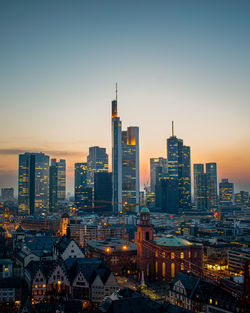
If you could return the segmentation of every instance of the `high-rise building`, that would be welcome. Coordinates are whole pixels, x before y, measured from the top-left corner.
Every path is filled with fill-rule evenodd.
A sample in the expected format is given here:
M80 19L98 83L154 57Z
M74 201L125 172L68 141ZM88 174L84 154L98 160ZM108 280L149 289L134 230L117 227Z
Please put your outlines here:
M79 187L75 199L75 205L79 208L85 208L92 209L92 198L93 200L92 193L93 189L90 187Z
M249 204L249 192L245 191L240 191L240 192L235 194L235 203L237 204L241 204L245 205Z
M207 175L204 171L204 164L194 164L194 201L196 209L202 210L203 209L207 209L208 207L208 198L207 179Z
M229 205L233 204L234 198L233 200L234 192L234 184L229 182L228 179L222 179L222 180L219 184L219 200L221 205Z
M129 205L128 209L134 211L138 211L139 207L138 202L139 204L139 143L139 127L128 127L126 131L122 131L122 196L123 202L127 202Z
M51 213L56 211L58 207L58 203L61 202L65 201L66 187L66 171L65 160L61 160L57 162L56 159L51 159L51 163L49 173L49 194L49 205Z
M94 205L95 211L102 213L103 212L112 212L112 173L104 172L98 172L100 173L95 173L94 178L94 201L95 199Z
M129 202L129 209L139 209L139 205L135 205L139 202L139 127L128 127L127 130L122 132L122 122L118 116L117 103L117 84L116 87L116 99L112 101L112 192L113 212L121 212L123 202Z
M207 183L208 201L208 207L211 208L216 206L217 204L217 193L218 195L217 186L217 164L215 163L206 163L206 167Z
M181 210L185 210L191 208L191 172L190 165L191 167L190 152L190 146L183 146L183 140L176 137L174 134L173 123L172 126L172 136L167 139L167 149L168 171L169 179L173 180L178 179L179 201L179 206Z
M66 164L65 160L61 159L59 160L61 161L56 162L57 168L57 199L60 203L61 202L65 201L66 189Z
M76 204L80 204L80 199L83 198L84 198L81 194L82 190L84 190L84 188L87 188L87 163L75 163L75 185L74 183L75 189L75 202Z
M112 100L112 192L113 212L120 212L122 207L122 122L118 116L117 103L117 84L116 87L116 100Z
M167 159L162 157L158 157L160 158L150 158L150 184L151 192L155 192L155 188L157 177L156 173L156 169L157 167L161 167L162 169L162 173L167 174Z
M93 188L94 188L94 174L98 172L108 172L108 156L106 153L106 148L101 148L97 146L95 146L89 148L89 154L87 157L87 181L88 187Z
M49 208L50 212L55 212L57 211L58 203L58 172L55 159L51 159L51 164L49 168Z
M1 191L1 197L2 201L14 201L14 188L2 188Z
M18 185L18 207L19 213L24 214L31 214L43 212L47 212L49 205L49 156L42 153L25 153L19 155L19 162Z
M160 182L160 186L161 204L162 211L166 212L170 214L178 214L180 213L179 200L178 179L162 178Z

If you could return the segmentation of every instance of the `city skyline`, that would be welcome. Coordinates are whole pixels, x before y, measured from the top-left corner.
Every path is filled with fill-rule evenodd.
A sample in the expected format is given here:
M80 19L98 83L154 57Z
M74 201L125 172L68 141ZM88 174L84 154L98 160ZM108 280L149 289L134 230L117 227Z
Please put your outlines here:
M0 187L14 187L17 195L18 154L26 152L43 152L53 158L66 159L67 191L73 193L74 163L86 161L89 146L105 147L109 156L109 170L111 170L111 158L110 101L115 98L114 85L118 81L119 114L122 118L124 130L131 125L140 127L140 168L141 186L150 181L150 158L166 157L166 139L171 135L171 120L175 121L175 132L191 149L191 163L203 163L216 162L218 169L218 183L223 177L234 183L235 191L244 190L250 191L250 149L249 144L250 134L249 115L250 111L248 86L250 81L249 70L250 43L248 39L249 21L249 3L229 1L212 2L200 4L196 1L183 2L181 7L169 1L160 1L158 6L151 6L150 2L144 1L142 10L140 1L131 8L131 3L115 5L112 0L97 9L95 4L87 1L85 5L77 1L73 5L62 1L59 9L48 1L37 4L27 1L28 5L17 3L14 7L7 3L1 5L0 32L3 39L3 48L0 53L1 71L0 78L1 82L0 153ZM88 46L84 45L87 37Z

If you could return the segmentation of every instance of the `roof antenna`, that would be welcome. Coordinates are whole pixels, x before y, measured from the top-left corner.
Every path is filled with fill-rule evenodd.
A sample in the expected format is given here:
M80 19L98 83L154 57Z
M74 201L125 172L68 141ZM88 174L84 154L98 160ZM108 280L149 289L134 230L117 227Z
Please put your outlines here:
M116 100L117 102L118 94L117 81L116 83Z
M172 136L174 136L174 121L172 121Z

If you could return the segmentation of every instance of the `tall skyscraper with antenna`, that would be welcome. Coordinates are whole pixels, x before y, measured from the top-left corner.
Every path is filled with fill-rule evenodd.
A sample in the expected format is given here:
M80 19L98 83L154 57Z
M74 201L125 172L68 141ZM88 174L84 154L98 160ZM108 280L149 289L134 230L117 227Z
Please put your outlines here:
M122 208L122 122L118 116L117 103L117 83L116 86L116 99L112 101L112 194L113 212L120 212Z
M169 178L172 180L178 180L179 200L179 205L180 211L188 209L191 207L191 166L190 151L190 147L183 145L183 139L177 138L174 134L174 122L172 122L172 136L167 139L167 148L168 170Z

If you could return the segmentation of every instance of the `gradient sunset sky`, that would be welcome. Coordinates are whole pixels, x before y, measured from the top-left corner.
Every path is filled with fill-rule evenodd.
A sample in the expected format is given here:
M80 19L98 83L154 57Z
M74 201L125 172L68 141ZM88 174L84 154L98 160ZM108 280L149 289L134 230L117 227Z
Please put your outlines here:
M2 0L0 4L0 102L1 106L0 121L0 187L14 186L17 194L18 153L43 151L53 157L67 159L67 190L73 192L73 163L86 161L88 147L96 145L107 148L111 166L111 101L115 95L115 83L118 82L118 112L124 126L140 126L140 143L141 185L149 180L149 157L166 156L166 140L171 134L171 121L175 120L175 134L191 147L192 163L218 162L218 179L228 177L235 185L235 190L250 190L250 1L246 0L140 0L113 1L105 0L66 0L14 1Z

